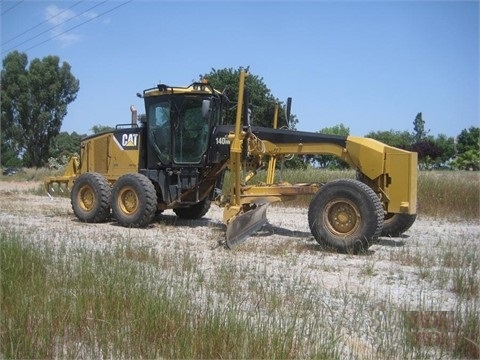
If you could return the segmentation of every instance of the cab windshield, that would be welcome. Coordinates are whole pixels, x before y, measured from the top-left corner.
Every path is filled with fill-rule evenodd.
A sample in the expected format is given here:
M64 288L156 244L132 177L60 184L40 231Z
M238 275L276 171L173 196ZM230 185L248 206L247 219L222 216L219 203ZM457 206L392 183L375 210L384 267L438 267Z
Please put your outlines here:
M167 100L150 104L148 111L150 139L153 143L153 146L161 162L165 164L173 162L179 164L197 164L201 162L203 154L206 152L208 146L209 126L209 118L204 118L202 111L202 104L205 97L191 96L172 96Z

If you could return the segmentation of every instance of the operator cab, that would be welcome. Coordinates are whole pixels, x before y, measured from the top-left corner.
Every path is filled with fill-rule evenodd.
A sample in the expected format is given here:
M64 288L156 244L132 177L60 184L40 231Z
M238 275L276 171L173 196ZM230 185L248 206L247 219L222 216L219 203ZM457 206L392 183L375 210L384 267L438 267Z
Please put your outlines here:
M170 87L163 85L159 85L155 89L144 90L144 95L146 114L146 134L148 146L147 153L147 168L151 169L157 167L170 167L201 166L208 149L211 129L221 122L221 101L220 94L207 84L201 83L195 83L186 88Z

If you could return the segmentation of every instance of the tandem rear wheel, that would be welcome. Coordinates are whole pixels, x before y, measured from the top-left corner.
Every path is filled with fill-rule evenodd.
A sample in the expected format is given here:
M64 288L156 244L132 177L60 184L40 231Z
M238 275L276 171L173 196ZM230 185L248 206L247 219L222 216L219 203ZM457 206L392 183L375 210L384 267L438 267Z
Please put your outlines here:
M203 217L209 210L211 205L211 201L207 198L195 204L186 207L176 208L172 210L179 218L186 219L199 219Z
M71 203L74 213L79 220L90 223L98 223L107 221L110 217L110 203L111 189L106 179L101 174L92 172L81 174L75 181L71 193Z
M323 246L333 248L339 251L356 254L367 250L370 245L375 242L380 235L383 227L384 215L382 204L376 193L367 185L357 180L349 179L343 179L330 182L322 186L316 194L309 205L308 218L310 229L317 242Z
M155 188L152 182L144 175L137 173L130 173L121 176L114 184L112 188L111 201L112 215L120 225L127 227L143 227L151 223L155 215L157 208L157 196Z
M384 224L381 235L389 237L399 237L405 232L412 226L416 219L416 214L392 213L386 213L384 220Z

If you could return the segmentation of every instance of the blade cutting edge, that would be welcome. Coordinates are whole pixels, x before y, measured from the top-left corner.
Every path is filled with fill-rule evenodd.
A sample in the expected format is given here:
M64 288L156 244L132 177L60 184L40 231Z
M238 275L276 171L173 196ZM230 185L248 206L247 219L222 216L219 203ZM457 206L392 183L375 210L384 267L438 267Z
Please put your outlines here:
M251 235L263 227L267 221L266 216L266 211L269 204L265 203L257 206L256 208L239 215L230 221L227 226L226 237L226 244L229 249L232 249L242 243Z

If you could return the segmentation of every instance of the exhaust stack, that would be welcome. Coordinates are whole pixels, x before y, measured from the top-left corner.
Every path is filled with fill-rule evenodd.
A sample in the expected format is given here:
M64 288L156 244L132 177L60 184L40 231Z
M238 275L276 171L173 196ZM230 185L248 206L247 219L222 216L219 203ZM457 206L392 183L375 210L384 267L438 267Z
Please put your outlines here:
M137 126L137 110L135 106L133 105L130 106L131 116L131 123L133 127Z

